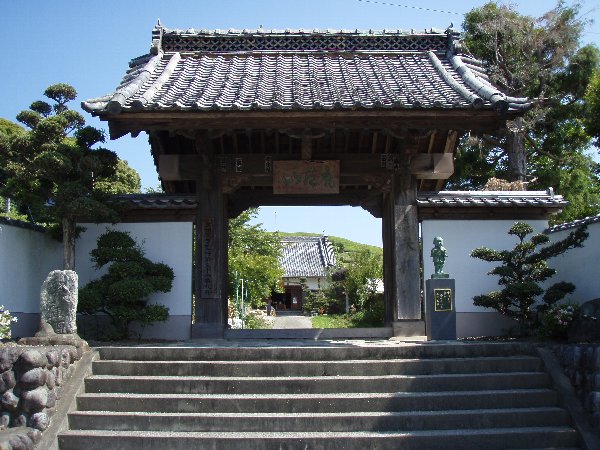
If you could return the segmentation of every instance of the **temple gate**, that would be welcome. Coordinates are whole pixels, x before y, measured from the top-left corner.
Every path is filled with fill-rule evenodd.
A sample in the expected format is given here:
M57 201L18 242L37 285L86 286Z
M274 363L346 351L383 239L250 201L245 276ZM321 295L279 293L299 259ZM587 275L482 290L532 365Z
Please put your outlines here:
M424 334L420 287L417 192L439 191L453 171L453 152L464 133L492 132L505 126L506 120L528 108L527 99L509 98L492 86L479 62L461 54L456 32L427 31L419 34L394 31L227 31L168 30L159 23L154 29L150 53L131 61L129 70L114 94L82 103L84 109L108 122L112 139L145 131L149 134L152 153L165 192L189 199L196 206L191 217L188 204L184 212L195 222L197 246L195 282L196 314L192 337L221 337L227 323L227 220L249 207L267 205L358 205L382 220L384 255L385 321L401 335Z

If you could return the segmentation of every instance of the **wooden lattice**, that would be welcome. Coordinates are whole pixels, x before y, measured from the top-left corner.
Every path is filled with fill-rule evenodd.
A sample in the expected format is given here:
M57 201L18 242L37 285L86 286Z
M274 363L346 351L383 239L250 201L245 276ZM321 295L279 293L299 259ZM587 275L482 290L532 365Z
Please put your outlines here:
M351 51L364 50L387 51L413 51L418 52L431 50L436 51L446 51L448 37L444 34L420 35L403 35L399 34L365 35L320 34L300 35L280 35L276 34L256 35L211 35L201 34L191 35L174 33L164 35L162 41L162 49L167 52L231 52L254 51Z

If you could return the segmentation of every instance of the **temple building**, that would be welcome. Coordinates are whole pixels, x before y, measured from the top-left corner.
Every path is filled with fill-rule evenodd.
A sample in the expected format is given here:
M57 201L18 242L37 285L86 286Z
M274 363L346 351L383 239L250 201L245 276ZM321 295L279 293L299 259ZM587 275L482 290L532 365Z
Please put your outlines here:
M472 218L493 217L498 210L504 219L525 216L543 219L563 205L562 199L549 193L525 194L516 200L496 194L440 193L453 171L454 153L461 135L496 132L529 107L528 99L508 97L491 84L481 63L463 53L454 30L413 32L393 31L245 30L241 31L171 30L159 24L154 28L148 54L132 59L120 85L109 95L84 102L82 108L108 123L111 139L148 132L152 156L167 196L123 198L130 219L140 221L165 220L194 222L197 245L194 288L196 303L192 337L222 336L227 323L227 220L249 207L268 205L358 205L383 221L385 322L399 334L424 334L421 300L419 221L425 219L451 219L466 213Z
M311 291L323 290L327 287L328 270L335 266L336 260L333 247L327 236L288 236L281 239L282 247L281 264L284 271L282 281L284 293L278 294L274 293L275 305L281 305L284 309L303 310L304 289Z

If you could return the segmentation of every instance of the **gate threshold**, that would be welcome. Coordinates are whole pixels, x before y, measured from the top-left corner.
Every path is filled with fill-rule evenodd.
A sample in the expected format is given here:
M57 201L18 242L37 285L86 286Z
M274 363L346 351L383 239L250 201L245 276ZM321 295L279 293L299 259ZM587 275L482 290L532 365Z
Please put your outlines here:
M306 339L315 340L346 339L387 339L394 336L394 332L392 327L380 327L378 328L332 328L280 329L227 329L224 333L224 338L233 340L244 339Z

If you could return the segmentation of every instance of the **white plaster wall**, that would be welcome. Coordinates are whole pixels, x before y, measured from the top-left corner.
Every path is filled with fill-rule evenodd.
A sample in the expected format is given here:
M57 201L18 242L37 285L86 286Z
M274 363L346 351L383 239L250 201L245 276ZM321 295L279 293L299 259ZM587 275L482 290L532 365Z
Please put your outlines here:
M305 283L308 287L308 289L313 290L322 290L328 287L328 282L327 277L305 277ZM284 284L288 285L301 285L300 278L284 278Z
M578 248L572 249L563 254L549 260L549 266L557 270L557 273L551 281L567 281L573 283L576 287L575 292L565 298L581 304L592 299L600 298L600 223L593 223L588 226L589 237L583 244L583 248ZM566 230L549 234L551 241L554 242L564 239L572 230Z
M510 220L427 220L422 222L424 278L429 279L434 272L433 261L430 256L434 237L439 236L444 239L444 246L447 250L448 256L444 268L445 272L456 280L456 313L471 312L486 312L495 313L494 310L473 305L473 297L482 294L499 289L497 276L487 275L488 271L499 263L490 263L470 257L471 250L484 246L492 249L503 250L512 249L518 241L516 237L508 234L508 230L516 221ZM527 220L537 233L547 228L547 220Z
M39 314L40 290L42 284L49 272L53 270L62 269L62 259L63 251L62 244L50 238L46 233L0 223L0 305L3 305L13 313Z
M163 222L161 223L123 223L113 224L80 224L87 229L77 241L76 256L76 270L79 276L79 282L81 287L90 281L99 277L104 274L106 270L95 270L89 256L91 250L96 247L97 238L108 229L128 232L143 247L146 257L152 261L165 263L173 269L175 276L171 292L153 294L148 301L162 304L169 308L169 315L174 316L191 316L192 280L192 223L184 222Z

